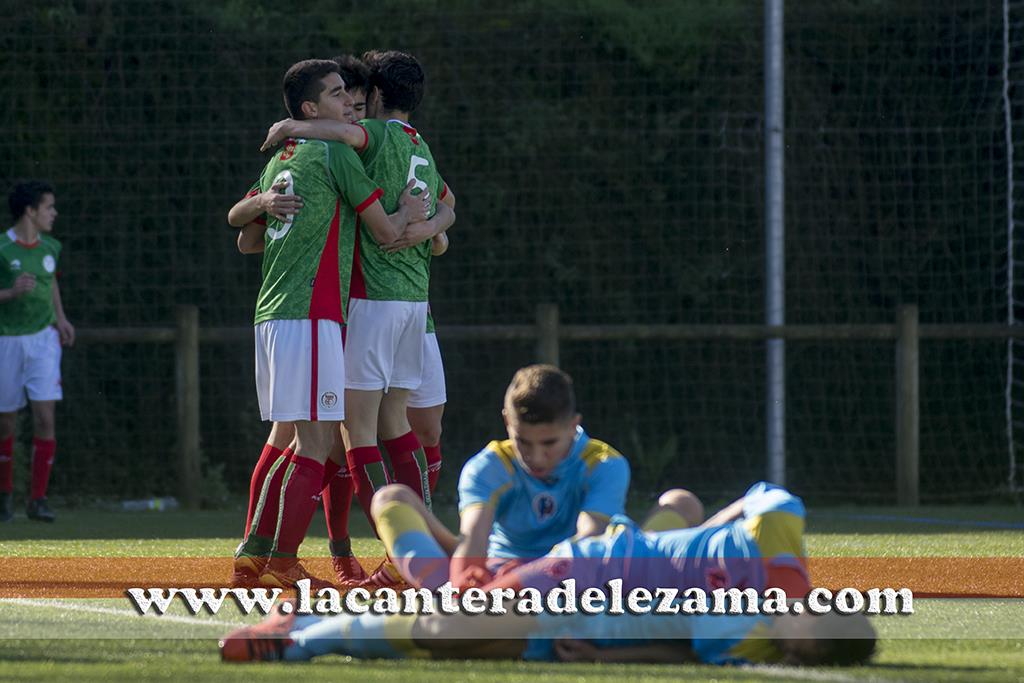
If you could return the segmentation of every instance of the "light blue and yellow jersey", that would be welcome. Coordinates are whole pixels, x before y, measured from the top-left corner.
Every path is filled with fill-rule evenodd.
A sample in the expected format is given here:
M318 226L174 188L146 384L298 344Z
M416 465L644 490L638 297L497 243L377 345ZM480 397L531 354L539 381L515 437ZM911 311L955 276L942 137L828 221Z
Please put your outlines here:
M478 505L493 505L495 516L489 539L488 558L535 558L543 556L556 544L575 534L578 515L584 512L610 517L623 512L630 472L627 460L608 444L590 437L580 427L568 455L545 480L536 479L520 465L510 440L494 441L468 461L462 469L459 484L459 513Z
M762 593L768 587L782 588L789 597L803 597L809 587L803 538L805 512L802 500L780 487L760 481L745 492L742 517L723 525L658 532L643 532L635 522L622 515L614 517L603 535L558 543L546 558L514 570L519 586L549 591L566 578L575 578L577 592L589 587L604 587L611 579L622 579L624 593L636 587L702 588L709 596L716 588L752 588ZM643 619L618 618L606 622L603 627L588 626L585 636L577 623L570 634L562 633L555 637L588 638L600 647L619 647L660 638L689 639L694 652L702 662L717 664L778 661L780 657L767 633L771 618L759 616L710 614L684 617L675 614L668 620L645 614ZM532 638L527 653L531 659L544 659L553 656L548 633Z
M743 517L717 527L701 527L645 534L654 544L659 556L675 558L681 572L683 585L700 587L709 591L720 587L753 588L760 591L768 587L782 588L791 597L803 597L809 588L803 539L805 512L802 500L783 488L766 482L758 482L749 488L743 497Z

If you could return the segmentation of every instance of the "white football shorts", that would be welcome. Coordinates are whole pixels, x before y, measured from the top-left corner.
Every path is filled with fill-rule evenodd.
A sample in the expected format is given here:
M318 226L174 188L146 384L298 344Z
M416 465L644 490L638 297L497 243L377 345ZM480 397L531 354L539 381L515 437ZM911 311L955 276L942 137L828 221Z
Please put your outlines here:
M28 400L37 401L62 400L62 390L60 368L62 352L58 333L55 327L49 326L30 335L0 336L0 412L14 412L25 406Z
M345 345L346 377L346 388L360 390L416 389L421 381L423 362L423 339L426 328L427 302L381 301L353 298L349 303Z
M424 335L423 346L423 368L421 385L410 393L407 405L412 408L427 408L446 404L446 385L441 354L437 340L436 333L431 332Z
M255 326L256 382L261 419L282 422L303 421L341 421L344 417L345 367L341 325L334 320L272 320L263 322Z

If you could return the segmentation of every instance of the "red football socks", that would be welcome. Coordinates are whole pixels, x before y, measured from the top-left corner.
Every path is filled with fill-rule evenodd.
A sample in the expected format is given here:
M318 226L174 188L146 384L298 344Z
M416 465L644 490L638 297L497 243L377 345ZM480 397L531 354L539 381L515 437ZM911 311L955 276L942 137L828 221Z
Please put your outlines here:
M424 446L424 450L426 457L430 492L432 495L436 487L440 474L442 463L442 457L440 443L432 446Z
M0 442L0 493L11 493L13 489L13 446L14 438L12 436Z
M31 496L33 500L46 496L47 489L56 449L56 441L52 439L33 438Z
M293 455L291 461L293 466L283 479L281 494L281 512L274 555L295 556L305 536L318 502L317 496L322 489L322 483L324 475L324 465L310 458Z
M283 451L267 443L264 447L253 471L250 482L250 492L245 529L246 534L251 527L252 520L261 494L264 481L275 461L281 456Z
M384 446L388 453L397 482L404 484L415 490L423 501L430 507L430 490L428 476L428 466L424 451L413 431L408 432L398 438L383 441Z

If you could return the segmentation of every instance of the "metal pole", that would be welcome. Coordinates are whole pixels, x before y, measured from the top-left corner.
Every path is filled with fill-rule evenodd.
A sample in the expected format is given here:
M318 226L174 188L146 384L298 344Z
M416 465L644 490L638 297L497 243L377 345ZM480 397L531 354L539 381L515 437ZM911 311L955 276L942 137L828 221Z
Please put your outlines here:
M199 350L199 321L198 308L193 305L177 306L176 319L175 361L176 365L176 395L178 446L178 494L184 509L198 509L200 501L199 491L201 479L200 468Z
M558 366L559 362L559 310L557 304L549 303L542 303L537 305L536 312L536 319L537 339L536 354L537 362Z
M784 0L765 0L765 24L764 28L765 50L765 193L766 214L765 235L765 293L766 325L785 325L785 254L784 231L784 63L783 59L784 27ZM785 340L774 338L766 341L766 437L767 479L784 486L786 475L785 410Z
M897 438L896 471L898 504L902 506L917 506L919 502L919 332L918 307L914 304L899 307L897 323L899 333L896 352L897 400L896 428Z

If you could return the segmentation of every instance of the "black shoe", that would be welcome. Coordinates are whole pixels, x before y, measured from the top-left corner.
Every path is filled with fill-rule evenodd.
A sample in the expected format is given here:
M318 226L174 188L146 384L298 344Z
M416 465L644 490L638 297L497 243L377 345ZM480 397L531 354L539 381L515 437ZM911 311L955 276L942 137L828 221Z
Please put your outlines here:
M41 521L51 523L55 522L55 515L48 505L46 497L30 500L27 504L26 511L27 517L32 520Z
M10 522L13 518L12 502L13 502L11 493L0 493L0 522Z

